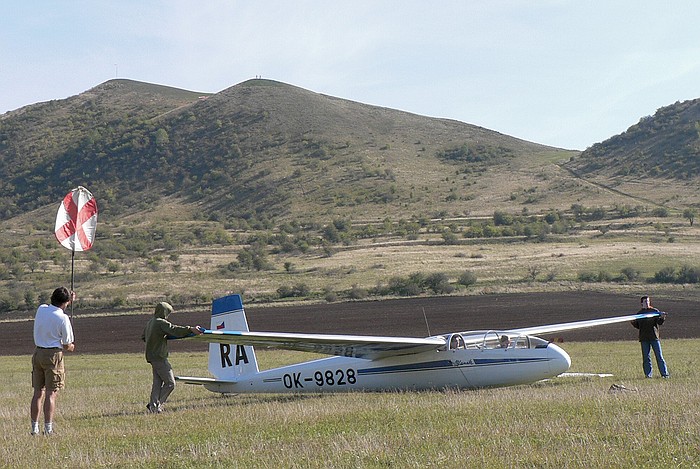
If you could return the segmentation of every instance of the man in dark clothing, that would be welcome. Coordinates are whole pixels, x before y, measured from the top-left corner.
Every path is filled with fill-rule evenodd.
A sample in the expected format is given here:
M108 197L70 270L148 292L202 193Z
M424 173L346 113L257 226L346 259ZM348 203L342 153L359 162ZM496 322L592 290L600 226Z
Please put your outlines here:
M175 385L174 375L168 359L168 350L167 337L183 337L193 334L202 334L201 326L181 326L170 323L167 319L168 315L174 311L170 303L162 302L156 306L153 318L147 322L141 338L146 342L145 360L152 365L153 383L149 402L146 408L153 413L160 413L165 402L174 389Z
M642 307L639 313L660 312L659 316L649 318L639 319L632 321L632 325L639 330L639 340L641 345L643 360L643 370L647 378L652 378L651 350L653 349L660 374L664 378L668 378L669 375L666 363L663 357L659 337L659 326L664 323L666 316L666 312L661 312L658 309L651 307L649 296L642 296L641 301Z

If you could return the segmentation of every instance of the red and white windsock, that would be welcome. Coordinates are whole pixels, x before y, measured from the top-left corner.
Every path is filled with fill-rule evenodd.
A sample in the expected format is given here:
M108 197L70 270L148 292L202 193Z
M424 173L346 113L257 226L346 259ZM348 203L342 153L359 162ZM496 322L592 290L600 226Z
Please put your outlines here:
M96 201L92 194L85 187L79 186L65 196L58 210L55 227L55 236L59 243L71 251L87 251L92 247L96 229L98 209Z

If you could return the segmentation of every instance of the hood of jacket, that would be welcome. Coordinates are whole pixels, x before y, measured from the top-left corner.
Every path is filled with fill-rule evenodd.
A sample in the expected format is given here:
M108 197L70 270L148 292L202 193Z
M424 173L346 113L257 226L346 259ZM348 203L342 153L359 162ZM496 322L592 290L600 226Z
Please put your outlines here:
M169 303L165 302L157 303L155 310L154 317L163 319L167 318L169 314L173 312L173 307Z

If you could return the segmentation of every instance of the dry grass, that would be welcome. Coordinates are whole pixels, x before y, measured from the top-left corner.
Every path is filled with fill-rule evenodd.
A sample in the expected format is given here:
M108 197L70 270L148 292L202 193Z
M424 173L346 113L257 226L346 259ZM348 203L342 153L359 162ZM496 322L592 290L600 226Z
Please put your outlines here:
M632 282L609 282L598 284L582 284L587 289L600 288L617 291L643 284L663 267L693 265L700 256L700 226L689 227L688 221L677 215L665 218L623 219L588 223L570 235L552 235L545 241L514 239L466 239L457 234L458 244L447 245L442 242L441 229L454 225L460 227L469 222L464 216L432 223L430 232L422 232L416 241L392 235L358 240L349 245L334 245L330 256L317 246L305 254L268 254L271 270L222 272L227 265L238 260L237 256L244 245L185 246L171 253L153 252L161 258L155 271L148 264L148 258L124 260L116 272L95 271L88 252L76 256L76 288L85 307L112 305L132 307L172 298L181 303L208 303L211 299L233 291L245 293L247 301L259 303L275 299L278 288L305 284L317 301L323 299L323 290L331 290L341 298L354 286L367 290L386 284L394 277L404 277L417 272L425 274L444 273L458 289L457 294L468 294L567 290L582 287L579 277L581 273L605 273L611 278L620 277L622 269L633 267L639 270L640 277ZM59 249L57 263L45 259L34 273L26 268L20 282L10 276L0 281L0 285L19 292L20 304L23 290L32 290L34 295L50 291L57 284L65 284L70 266L70 251ZM177 219L173 204L164 204L158 215L175 230L192 231L194 224ZM16 227L0 235L4 243L12 239L34 242L45 238L45 234L22 232L28 228ZM477 276L477 284L463 289L455 284L459 276L469 270ZM671 287L697 293L697 285ZM645 285L650 291L667 285ZM243 239L251 233L234 233ZM118 221L129 225L136 220ZM202 222L208 226L218 225L212 222Z
M416 272L427 274L438 272L447 274L453 283L466 270L474 271L478 280L475 286L460 290L458 294L476 294L484 292L547 291L581 288L578 275L583 272L606 272L612 277L620 277L622 269L632 267L640 271L638 282L644 282L663 267L689 265L695 267L694 260L700 258L700 230L679 225L674 243L663 235L657 235L651 226L647 232L633 233L608 232L604 235L594 230L575 237L563 237L547 242L522 241L449 245L408 241L399 239L362 240L353 246L339 247L330 257L314 250L307 254L269 256L273 270L254 272L244 271L223 275L218 272L219 268L237 260L238 246L190 249L175 262L166 259L158 272L141 269L136 271L98 274L78 284L85 301L123 297L130 304L151 304L155 299L168 298L184 292L178 286L187 285L186 294L207 300L230 291L245 292L250 302L262 297L273 297L280 286L306 285L317 294L326 288L336 292L349 291L354 285L369 290L395 277L406 276ZM601 285L587 284L586 288L602 288L617 290L627 286L619 283L606 283ZM82 273L90 267L83 261L77 261L75 270ZM285 271L284 262L291 262L291 271ZM437 238L436 234L426 234L423 238ZM182 267L177 271L173 270L176 262ZM530 276L533 271L537 272L534 282ZM685 290L698 290L686 285Z
M0 392L3 404L0 413L1 446L0 459L4 467L68 466L73 467L352 467L461 467L468 464L489 467L695 467L700 464L700 383L697 371L698 340L666 340L663 348L672 373L672 380L642 379L637 342L565 344L574 361L572 371L613 372L613 378L561 378L531 386L463 392L361 393L342 395L254 395L221 397L194 386L179 385L163 415L146 415L143 406L149 390L150 371L140 355L72 356L68 359L68 387L60 395L56 438L33 438L28 435L29 357L0 357L6 384ZM174 368L182 374L204 375L205 353L173 355ZM262 367L277 366L299 358L290 352L263 352L259 352ZM609 392L611 384L623 384L629 391Z

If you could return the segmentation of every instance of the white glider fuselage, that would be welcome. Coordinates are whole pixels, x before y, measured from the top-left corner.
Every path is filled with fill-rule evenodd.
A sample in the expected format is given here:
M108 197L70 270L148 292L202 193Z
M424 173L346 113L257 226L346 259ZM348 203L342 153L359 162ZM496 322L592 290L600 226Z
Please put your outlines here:
M214 392L227 393L259 392L264 393L281 393L369 391L443 389L447 388L464 389L524 384L559 375L569 369L571 361L567 353L553 343L541 348L519 349L511 348L443 350L371 360L348 357L331 357L262 371L258 373L237 378L236 382L215 381L202 383L206 389Z

